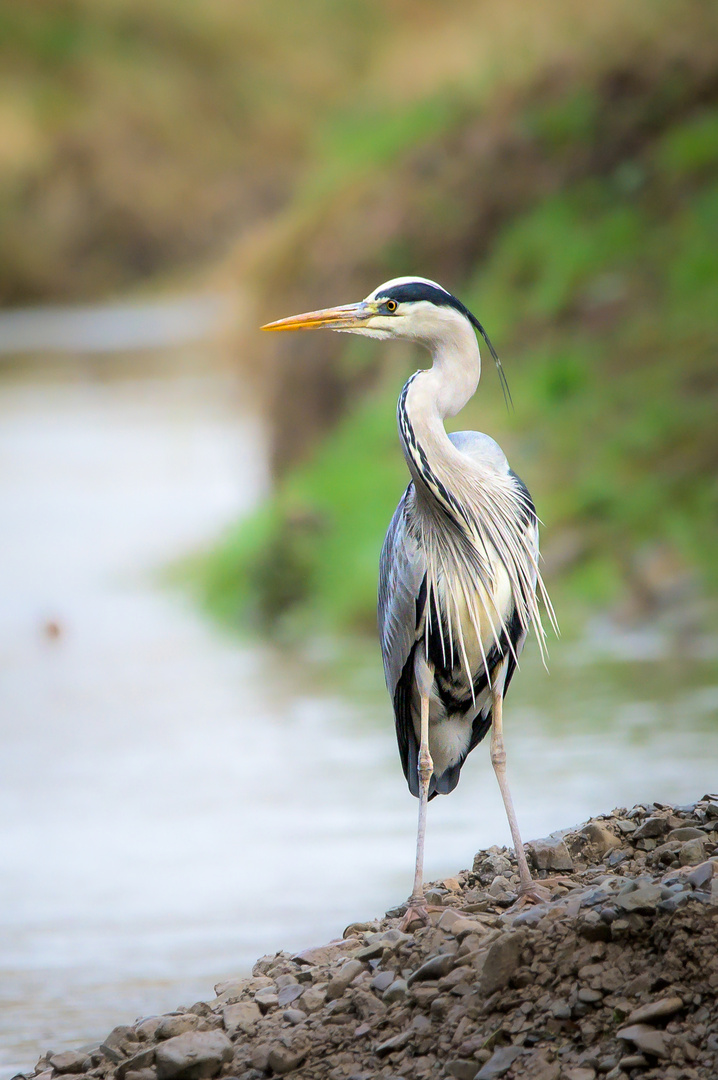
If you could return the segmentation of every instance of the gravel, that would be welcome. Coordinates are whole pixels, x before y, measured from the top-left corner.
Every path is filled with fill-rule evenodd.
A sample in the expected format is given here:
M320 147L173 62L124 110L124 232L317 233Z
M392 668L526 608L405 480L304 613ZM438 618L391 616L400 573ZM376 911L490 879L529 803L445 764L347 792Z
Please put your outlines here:
M715 1080L718 1070L718 834L718 798L707 796L693 804L673 807L661 804L620 809L526 847L551 896L537 906L510 906L519 886L516 863L511 851L495 848L477 853L472 868L433 886L430 924L406 935L399 930L402 907L382 918L352 924L342 939L293 955L282 951L258 960L250 977L239 977L217 984L215 1000L115 1028L95 1049L43 1055L32 1075L38 1080L256 1080L288 1075L305 1080L432 1080L451 1076L459 1080L645 1080Z

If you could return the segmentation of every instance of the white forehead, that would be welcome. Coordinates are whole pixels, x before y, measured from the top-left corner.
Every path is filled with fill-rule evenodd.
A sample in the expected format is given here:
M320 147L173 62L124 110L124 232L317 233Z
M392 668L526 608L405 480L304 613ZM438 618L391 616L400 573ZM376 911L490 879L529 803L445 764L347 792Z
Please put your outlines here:
M451 295L445 288L434 281L414 275L408 275L391 279L383 283L374 290L366 297L366 301L371 301L389 289L398 286L416 283L424 284L435 288L449 296Z

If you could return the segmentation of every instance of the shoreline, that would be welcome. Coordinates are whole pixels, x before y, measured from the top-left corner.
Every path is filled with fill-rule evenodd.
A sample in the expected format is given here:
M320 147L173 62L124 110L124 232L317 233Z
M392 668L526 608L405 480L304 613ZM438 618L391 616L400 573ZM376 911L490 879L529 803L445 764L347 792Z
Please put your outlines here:
M251 976L218 983L214 1000L114 1028L98 1047L41 1056L34 1072L17 1075L38 1080L258 1080L281 1075L332 1080L455 1078L459 1080L593 1080L604 1076L609 1080L714 1080L718 1073L718 796L708 796L689 806L649 805L617 810L526 846L537 880L553 880L548 903L515 909L516 863L511 851L496 847L477 853L472 869L427 887L431 924L404 935L399 929L402 907L374 920L349 925L340 939L295 955L281 952L257 960Z

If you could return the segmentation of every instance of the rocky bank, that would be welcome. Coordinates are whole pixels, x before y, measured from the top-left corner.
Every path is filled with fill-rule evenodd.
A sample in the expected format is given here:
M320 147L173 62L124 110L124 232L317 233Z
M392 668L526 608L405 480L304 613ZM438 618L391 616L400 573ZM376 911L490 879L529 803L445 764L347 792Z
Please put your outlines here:
M115 1028L99 1047L42 1056L33 1075L38 1080L196 1080L215 1077L260 1080L274 1076L342 1080L454 1077L458 1080L595 1080L716 1080L718 1070L718 796L706 796L692 806L649 805L616 810L576 828L526 845L538 877L552 880L550 902L516 911L516 864L511 852L497 847L477 853L472 869L430 887L431 925L400 932L401 907L383 917L349 926L341 939L294 955L282 952L259 959L251 976L217 984L215 999Z

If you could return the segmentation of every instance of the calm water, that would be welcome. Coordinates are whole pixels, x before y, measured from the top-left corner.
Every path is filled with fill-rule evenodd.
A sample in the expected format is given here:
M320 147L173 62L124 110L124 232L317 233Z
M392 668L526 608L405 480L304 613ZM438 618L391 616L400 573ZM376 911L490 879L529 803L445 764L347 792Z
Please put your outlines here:
M264 439L236 378L212 370L209 362L188 373L151 378L9 378L0 384L0 708L0 1074L32 1066L41 1051L90 1043L121 1022L210 996L216 980L246 970L261 953L328 940L353 919L373 916L404 897L410 885L416 807L400 774L390 715L373 648L348 646L335 658L342 671L330 684L321 672L331 647L318 642L309 660L225 639L181 598L158 587L156 569L206 541L259 499L267 486ZM620 642L597 623L587 644L554 646L550 678L530 652L512 688L506 719L510 775L525 839L583 819L592 813L647 797L686 802L716 787L718 748L716 643L705 636L692 642L692 660L670 654L669 641L656 632L629 635ZM478 847L510 839L485 746L472 755L454 796L431 803L427 857L429 879L466 867ZM635 659L612 662L611 650Z

